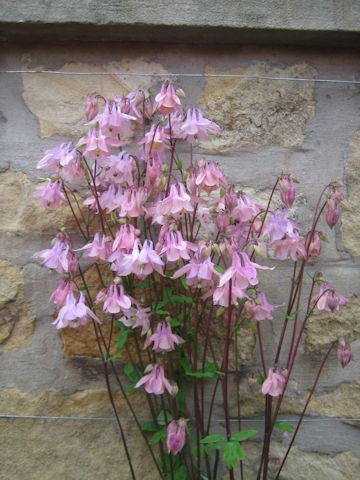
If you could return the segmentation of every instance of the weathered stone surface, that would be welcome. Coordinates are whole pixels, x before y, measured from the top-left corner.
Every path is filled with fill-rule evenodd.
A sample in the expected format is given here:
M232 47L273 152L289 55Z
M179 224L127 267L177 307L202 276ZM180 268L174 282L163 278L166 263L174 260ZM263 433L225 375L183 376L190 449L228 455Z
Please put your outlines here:
M40 205L38 200L29 196L39 184L32 183L26 175L21 172L14 172L11 168L0 174L0 202L2 206L0 213L0 231L10 234L24 235L28 233L37 233L56 234L60 228L66 225L69 231L77 229L71 212L68 206L61 203L58 210L46 210Z
M250 322L245 321L241 326L237 333L237 358L235 352L235 348L231 348L229 354L229 370L234 372L239 364L245 364L250 361L252 358L256 343L255 329L250 327ZM223 358L226 339L226 330L223 317L213 319L210 326L209 337L211 344L212 350L208 344L207 356L210 361L213 361L212 351L220 365ZM200 345L205 337L206 327L206 321L204 320L200 326ZM233 338L234 345L236 340Z
M318 354L324 352L336 338L336 335L343 337L347 340L350 341L360 338L360 323L359 319L360 311L360 298L356 297L348 300L346 304L340 307L338 311L332 312L321 311L316 313L308 319L305 331L307 349Z
M84 136L89 128L85 126L86 120L84 113L84 106L87 93L95 91L107 98L120 97L127 94L131 91L141 88L145 91L158 80L151 77L128 77L113 75L55 75L47 74L35 75L23 74L24 91L23 96L25 103L39 120L41 137L48 137L57 133L72 136ZM106 65L95 65L84 63L67 63L58 70L65 72L119 72L168 73L159 63L149 62L142 58L132 60L124 60L117 62L112 62Z
M30 306L24 299L24 291L23 274L21 269L4 260L0 260L0 343L2 343L3 350L13 350L28 343L33 332L33 327L34 317L31 311Z
M304 452L294 446L290 452L289 456L279 477L280 480L294 480L325 479L332 480L357 480L359 476L360 461L349 452L343 452L333 456L314 453L310 453ZM257 468L259 464L259 459L261 455L261 448L260 444L253 442L246 442L243 447L245 455L244 468L244 475L247 480L255 480L257 473ZM277 442L271 442L270 458L274 459L279 458L282 460L287 450L287 445ZM269 479L275 478L274 461L270 463ZM235 470L235 478L240 480L239 468ZM223 480L227 479L229 475L224 475Z
M346 180L348 187L348 200L352 208L352 212L347 212L342 218L342 237L344 245L348 249L352 256L356 257L360 255L360 241L359 237L360 225L360 217L359 213L360 209L360 184L359 180L360 172L360 130L358 130L352 138L349 145L352 147L352 154L353 160L345 162L345 170Z
M360 414L360 407L359 403L360 393L360 383L355 382L351 383L344 383L332 391L328 393L318 395L314 394L307 408L306 415L316 416L337 417L359 418ZM243 417L250 417L256 414L263 412L264 406L264 398L260 390L254 393L244 393L241 398L241 413ZM301 398L296 399L285 397L282 403L281 409L281 413L286 414L294 413L299 414L301 413L308 396L308 392ZM235 406L231 411L231 415L237 416L237 410Z
M76 328L69 328L61 329L61 335L64 345L64 353L68 356L82 356L99 357L100 355L95 333L91 321L87 325ZM94 264L86 271L84 275L86 283L89 287L93 299L101 288L100 278L97 269ZM96 309L96 313L102 322L101 327L102 332L107 342L109 341L111 329L111 316L103 314L101 306ZM126 344L127 348L123 348L121 354L123 361L129 361L130 357L137 359L137 350L134 338L129 336ZM105 285L108 286L112 283L113 275L108 265L99 265L99 270ZM110 354L113 355L117 353L116 345L117 341L118 327L113 327L110 348ZM143 341L138 337L140 348L142 348ZM82 281L79 277L78 281L80 286L84 286ZM144 359L148 358L144 351ZM119 318L120 314L114 318Z
M313 96L313 82L291 82L283 81L269 82L265 80L233 78L208 78L204 94L200 99L200 104L206 116L220 125L223 130L222 136L213 136L207 142L203 142L201 146L211 151L225 152L245 147L259 147L273 145L288 147L302 144L304 139L304 131L307 121L313 117L315 112L315 104ZM218 73L271 76L282 77L315 77L317 71L312 67L305 64L298 64L285 68L272 68L263 64L241 69L236 68L225 72L220 71L211 67L206 67L206 73Z
M26 478L30 480L61 480L65 478L71 480L87 480L101 478L112 480L131 478L119 432L115 422L105 421L44 420L38 419L14 420L1 420L0 452L1 472L0 477L6 479L11 478L15 480ZM106 390L88 390L77 392L68 396L62 396L50 391L37 395L32 395L11 389L0 391L0 408L2 413L17 415L31 415L77 417L113 417ZM132 461L137 475L141 478L151 480L157 477L145 444L133 421L123 420L122 424L125 432ZM148 418L143 397L139 392L130 392L129 399L141 418ZM120 418L129 418L129 412L119 394L114 394Z

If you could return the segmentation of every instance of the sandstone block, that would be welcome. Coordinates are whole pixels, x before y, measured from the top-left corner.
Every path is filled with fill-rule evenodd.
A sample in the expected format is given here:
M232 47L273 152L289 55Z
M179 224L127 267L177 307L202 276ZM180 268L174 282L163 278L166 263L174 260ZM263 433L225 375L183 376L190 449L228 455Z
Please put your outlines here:
M312 82L269 81L253 78L249 79L235 78L208 78L204 93L200 100L200 105L206 117L218 123L223 130L222 136L212 136L210 140L201 144L202 148L212 151L223 152L239 149L243 147L261 147L272 145L287 147L302 145L304 138L304 131L307 121L313 117L315 112L315 102L313 96L314 87ZM225 72L210 67L206 68L205 73L219 73L284 77L299 77L314 78L317 70L306 64L298 64L285 68L272 68L266 65L260 64L246 68L235 68Z
M0 343L2 343L3 350L12 350L27 344L30 340L33 331L34 317L31 311L30 305L24 300L24 283L22 270L16 266L12 265L7 260L0 260Z

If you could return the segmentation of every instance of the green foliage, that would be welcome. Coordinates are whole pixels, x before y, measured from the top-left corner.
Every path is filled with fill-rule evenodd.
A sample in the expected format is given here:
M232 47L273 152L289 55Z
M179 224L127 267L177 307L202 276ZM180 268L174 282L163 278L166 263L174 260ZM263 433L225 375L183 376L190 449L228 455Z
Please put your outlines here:
M223 460L229 470L236 467L238 461L244 460L245 456L242 447L239 443L255 435L258 431L254 430L245 430L234 434L228 441L220 435L216 434L209 435L200 441L200 456L202 457L204 453L211 454L211 450L219 450L223 452ZM194 455L197 456L197 450L195 447L195 452L193 448Z

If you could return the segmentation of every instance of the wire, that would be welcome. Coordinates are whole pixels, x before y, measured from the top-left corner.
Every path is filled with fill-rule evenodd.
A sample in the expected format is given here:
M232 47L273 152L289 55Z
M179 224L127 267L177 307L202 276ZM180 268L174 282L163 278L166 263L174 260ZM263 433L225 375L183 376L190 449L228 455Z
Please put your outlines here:
M34 419L57 420L64 420L87 421L115 421L115 418L111 417L77 417L55 416L42 416L28 415L30 416L14 415L0 414L0 418L7 419ZM313 422L336 421L360 421L360 418L334 417L325 417L323 418L307 418L302 421L305 422ZM252 419L241 419L242 422L255 423L264 421L264 418L256 418ZM288 419L284 419L280 418L278 422L296 422L299 420L296 418ZM125 417L120 419L120 421L131 422L136 421L130 417ZM220 423L226 420L220 419L215 419L212 421ZM150 421L150 419L143 418L139 418L140 421ZM237 422L237 419L230 419L231 422Z
M316 78L286 77L266 76L246 74L221 74L193 73L152 73L130 72L83 72L62 71L40 70L0 70L0 74L40 74L63 75L113 75L135 77L157 77L161 78L172 77L190 77L213 78L229 78L252 79L260 80L281 81L307 82L326 83L349 84L360 85L360 81L355 80L325 79Z

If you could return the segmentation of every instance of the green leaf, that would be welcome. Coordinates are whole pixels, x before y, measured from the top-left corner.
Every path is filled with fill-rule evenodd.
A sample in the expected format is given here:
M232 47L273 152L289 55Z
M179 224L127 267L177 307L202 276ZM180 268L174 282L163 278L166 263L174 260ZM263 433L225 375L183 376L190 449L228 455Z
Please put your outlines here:
M170 297L170 301L173 303L186 303L191 304L193 303L193 299L190 297L180 294L182 295L173 295Z
M216 444L220 443L225 442L225 438L220 435L216 434L212 434L205 437L204 439L200 440L200 443L203 444L215 443Z
M164 410L161 410L158 415L157 420L157 421L159 425L166 425L167 422L166 422ZM172 416L170 412L168 411L166 411L166 417L168 422L172 420Z
M108 360L108 361L112 361L116 359L121 359L122 357L123 356L119 354L115 354L115 355L109 357Z
M170 315L170 312L168 311L163 310L159 309L160 310L156 310L152 313L154 313L158 315Z
M224 269L220 266L218 265L214 265L214 269L219 273L224 273Z
M241 446L237 441L229 441L224 444L223 451L223 459L227 466L228 470L235 468L237 464L238 460L244 460L245 457Z
M127 363L124 368L124 372L130 380L134 383L138 382L138 381L140 378L135 369L132 363Z
M166 439L166 428L162 428L162 429L155 433L149 440L149 444L152 445L161 441L167 440Z
M184 369L185 373L190 373L190 365L189 360L185 357L181 357L179 361L180 364L183 369Z
M293 428L288 422L284 422L276 421L275 423L275 427L276 427L290 433L292 432L292 428Z
M82 286L77 289L80 291L86 291L92 287L94 286L92 285L88 285L86 286Z
M180 466L180 467L174 470L174 474L173 476L174 480L186 480L186 467L183 465ZM172 480L172 477L170 472L167 476L166 474L165 480Z
M142 425L141 429L144 431L149 431L151 432L156 430L156 429L155 425L153 421L147 421Z
M124 346L127 339L128 334L128 330L121 330L118 332L117 341L117 350L120 351Z
M189 287L186 282L186 278L185 276L181 276L180 279L181 282L183 287L185 290L189 290Z
M259 431L256 430L244 430L232 435L231 440L237 441L240 442L252 437L253 436Z

